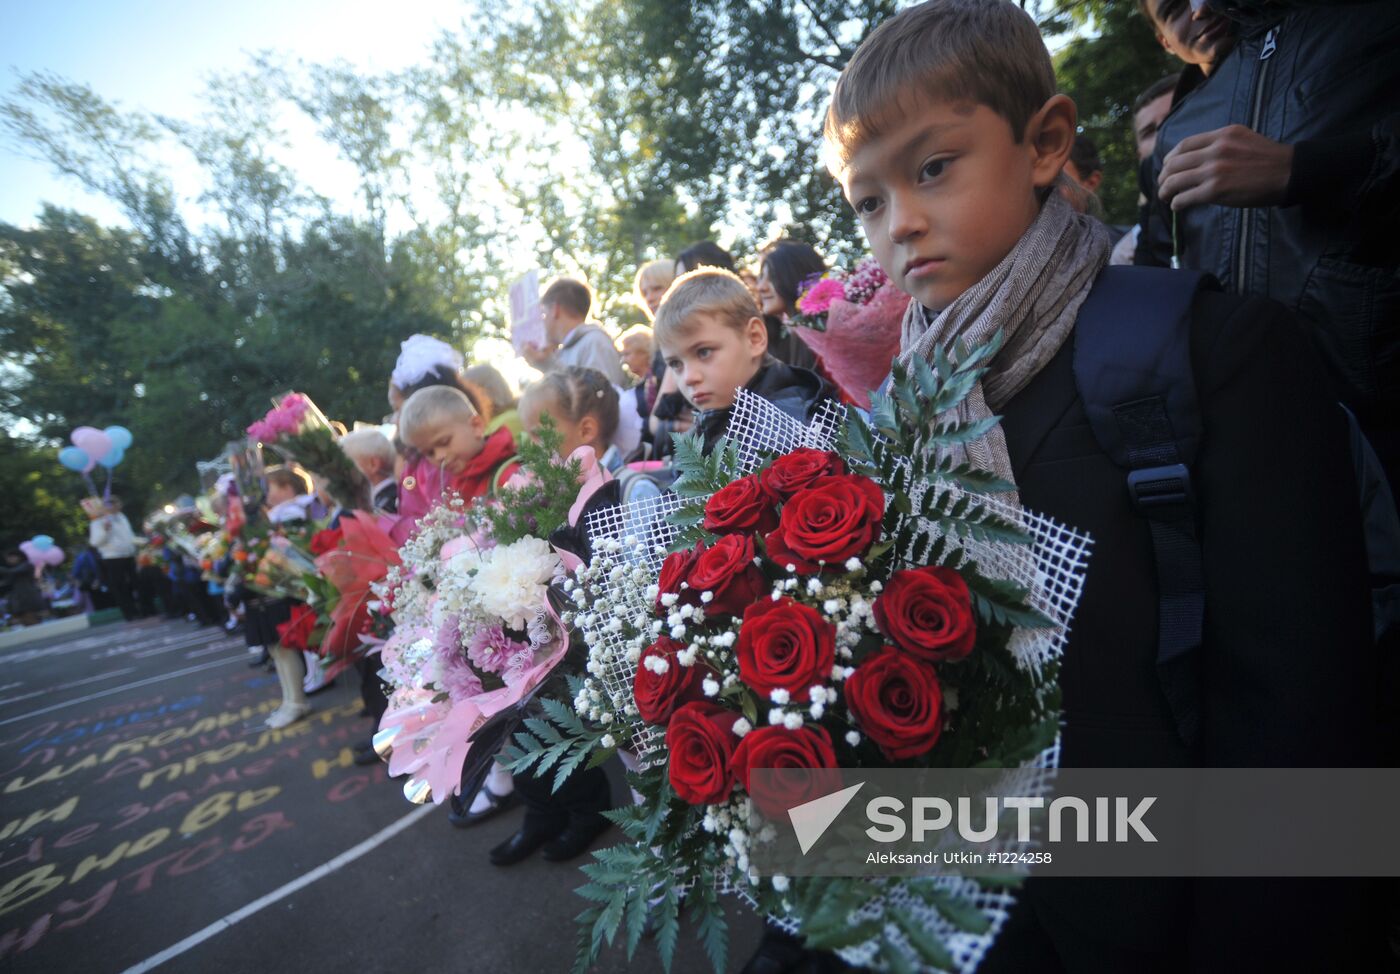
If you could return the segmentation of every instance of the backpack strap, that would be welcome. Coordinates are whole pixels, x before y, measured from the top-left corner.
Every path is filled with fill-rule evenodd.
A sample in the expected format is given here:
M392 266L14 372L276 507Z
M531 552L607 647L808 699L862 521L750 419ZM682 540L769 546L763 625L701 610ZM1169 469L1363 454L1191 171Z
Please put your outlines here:
M1114 463L1127 470L1126 485L1135 513L1147 520L1151 534L1158 592L1158 676L1181 738L1188 745L1195 742L1200 726L1199 653L1202 638L1205 598L1196 498L1190 470L1201 438L1201 419L1190 355L1190 312L1197 290L1214 283L1201 273L1142 267L1109 266L1101 273L1080 311L1074 335L1074 375L1095 438Z

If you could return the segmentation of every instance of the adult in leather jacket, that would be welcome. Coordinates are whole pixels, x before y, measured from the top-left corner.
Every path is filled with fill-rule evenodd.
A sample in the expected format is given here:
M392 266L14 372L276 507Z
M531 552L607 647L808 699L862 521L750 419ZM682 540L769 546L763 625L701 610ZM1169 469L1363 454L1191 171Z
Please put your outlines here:
M1231 292L1272 296L1312 322L1341 397L1358 415L1393 483L1400 479L1400 188L1400 4L1372 2L1297 9L1295 4L1236 4L1247 10L1236 47L1209 76L1176 105L1160 130L1147 184L1154 189L1136 263L1169 266L1173 255L1173 199L1176 206L1176 242L1181 265L1210 272Z

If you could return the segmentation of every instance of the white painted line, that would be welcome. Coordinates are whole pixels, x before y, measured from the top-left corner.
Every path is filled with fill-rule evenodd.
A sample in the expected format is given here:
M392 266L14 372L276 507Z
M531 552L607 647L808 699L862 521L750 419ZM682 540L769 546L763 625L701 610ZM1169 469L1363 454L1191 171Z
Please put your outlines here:
M218 920L170 947L127 969L123 974L142 974L184 953L271 905L293 894L361 857L437 809L435 805L427 804L412 811L394 823L350 849L294 880Z
M103 697L171 679L176 677L242 661L241 656L228 659L217 660L166 673L122 686L105 690L73 700L60 703L21 715L0 720L0 726L28 719Z
M121 669L35 691L10 698L0 699L0 705L8 704L35 697L53 693L125 675L136 671L137 667L126 667Z
M212 655L216 653L227 652L231 650L234 644L225 641L221 641L216 644L208 645L201 648L189 649L184 655L184 659L194 659Z
M155 656L199 646L206 645L212 642L231 642L221 631L218 635L203 634L198 638L188 638L167 644L129 653L133 659L145 659Z

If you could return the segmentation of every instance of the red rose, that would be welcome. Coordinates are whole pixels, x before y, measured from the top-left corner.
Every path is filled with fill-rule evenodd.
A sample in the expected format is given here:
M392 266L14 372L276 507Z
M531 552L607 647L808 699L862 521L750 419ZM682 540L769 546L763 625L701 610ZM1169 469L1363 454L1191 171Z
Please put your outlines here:
M686 600L700 605L700 593L710 591L713 597L704 607L707 616L737 615L768 591L768 585L761 572L754 563L755 549L752 536L735 534L723 536L708 548L702 541L695 549L696 557L687 579L689 587Z
M676 655L685 645L662 635L657 641L642 651L634 679L634 697L640 717L648 724L665 725L677 708L686 702L704 700L702 684L705 677L714 673L710 667L700 662L686 668L676 661ZM645 662L653 656L667 662L667 670L660 675L647 668Z
M814 609L786 597L774 602L770 597L754 603L745 610L736 650L741 680L766 699L775 688L787 690L793 700L808 701L812 685L825 685L831 675L835 656L835 627Z
M854 475L824 477L793 496L783 507L778 528L766 537L768 558L781 567L793 564L799 574L814 574L825 569L840 570L848 559L862 556L879 538L886 504L881 489L870 479Z
M318 621L318 612L303 604L297 604L292 607L290 616L287 621L276 626L280 644L283 648L293 650L305 650L313 648L309 642L312 637Z
M736 480L712 495L706 505L703 525L706 530L716 534L747 532L765 533L772 530L778 524L778 515L771 496L762 488L757 477L750 476Z
M845 696L847 704L863 732L878 745L889 760L901 760L924 754L936 745L941 729L941 689L932 666L891 646L887 647L863 661L845 683Z
M340 528L332 529L327 528L317 532L311 537L309 544L310 552L314 555L320 555L338 548L343 540L343 532Z
M675 594L685 601L698 602L698 593L687 599L692 594L681 588L681 583L686 580L697 557L697 552L694 548L672 553L667 556L662 565L658 579L659 590L655 608L658 615L664 616L668 613L661 601L661 596L667 594Z
M803 447L777 458L759 475L762 486L777 499L784 500L823 477L844 475L847 471L844 463L837 454Z
M970 593L961 575L951 568L929 566L921 569L895 571L872 606L879 630L899 648L929 662L962 659L970 653L975 642L976 632Z
M839 785L839 775L834 772L820 773L823 769L836 769L836 760L829 732L821 726L805 725L795 731L776 725L752 730L742 738L732 758L734 773L761 812L770 818L783 818L791 808L827 794ZM775 769L778 773L764 774L754 781L752 772L758 769Z
M672 787L681 798L691 805L714 804L726 801L732 789L733 775L729 764L739 739L733 734L733 726L741 716L714 703L692 702L681 706L672 716L666 731L666 746L669 753L669 777Z

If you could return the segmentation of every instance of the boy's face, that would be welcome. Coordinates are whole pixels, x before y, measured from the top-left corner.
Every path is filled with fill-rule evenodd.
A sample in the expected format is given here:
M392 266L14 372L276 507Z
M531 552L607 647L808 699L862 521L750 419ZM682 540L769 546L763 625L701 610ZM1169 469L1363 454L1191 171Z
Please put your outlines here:
M444 416L428 421L415 430L409 443L433 464L441 466L451 475L459 474L482 450L484 443L484 424L479 415L469 417L463 416Z
M939 312L988 273L1004 258L1040 212L1037 191L1052 185L1068 156L1076 124L1072 101L1056 95L1028 122L1026 135L1018 145L1005 118L987 106L926 98L886 132L865 142L853 152L839 178L845 195L861 223L875 257L894 283L926 307Z
M1157 33L1158 40L1166 51L1186 64L1200 67L1208 75L1216 62L1227 54L1235 42L1229 19L1201 5L1199 9L1189 0L1147 0L1146 8Z
M733 405L736 391L747 384L758 372L767 349L767 330L762 318L750 318L741 329L736 329L715 314L696 313L688 322L689 330L672 344L663 343L663 352L669 369L673 372L684 396L695 408L703 410L725 409Z

